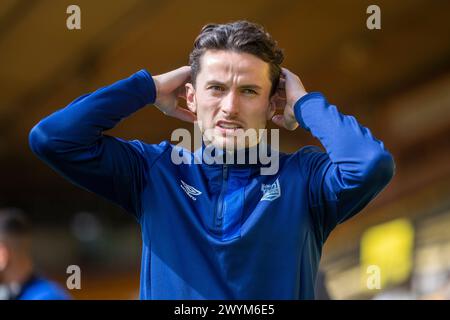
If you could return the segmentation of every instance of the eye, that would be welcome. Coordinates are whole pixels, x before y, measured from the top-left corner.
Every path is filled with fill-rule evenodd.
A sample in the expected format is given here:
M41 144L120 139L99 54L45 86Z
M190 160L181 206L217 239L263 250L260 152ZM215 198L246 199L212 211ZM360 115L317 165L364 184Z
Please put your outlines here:
M207 89L218 92L223 92L225 89L222 87L217 85L213 85L211 86Z
M243 91L243 93L251 95L256 95L258 94L255 90L246 88L246 89L241 90Z

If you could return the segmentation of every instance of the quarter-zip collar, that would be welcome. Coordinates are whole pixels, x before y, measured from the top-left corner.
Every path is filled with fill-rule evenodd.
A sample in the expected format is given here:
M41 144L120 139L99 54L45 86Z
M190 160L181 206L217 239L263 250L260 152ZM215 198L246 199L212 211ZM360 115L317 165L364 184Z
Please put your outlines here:
M210 144L209 146L202 142L202 147L198 149L194 152L194 156L197 162L209 166L221 166L225 165L232 168L250 168L254 167L258 168L265 165L264 159L270 157L274 152L269 145L262 142L255 146L239 150L229 153L222 149L216 148Z

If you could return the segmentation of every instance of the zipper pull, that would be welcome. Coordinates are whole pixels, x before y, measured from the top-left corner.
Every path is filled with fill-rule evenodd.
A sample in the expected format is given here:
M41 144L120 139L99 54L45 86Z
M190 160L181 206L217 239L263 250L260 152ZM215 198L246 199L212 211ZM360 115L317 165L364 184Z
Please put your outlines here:
M226 164L224 164L223 169L223 179L226 180L228 179L228 165Z

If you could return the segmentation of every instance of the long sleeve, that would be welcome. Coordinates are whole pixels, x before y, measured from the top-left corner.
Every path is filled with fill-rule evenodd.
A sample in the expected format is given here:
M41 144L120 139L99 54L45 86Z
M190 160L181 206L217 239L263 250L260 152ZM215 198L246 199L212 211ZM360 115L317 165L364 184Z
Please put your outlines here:
M317 91L304 96L297 101L294 107L295 116L301 126L319 140L325 149L326 153L315 147L304 147L299 154L301 170L308 180L309 203L311 214L317 230L318 239L323 243L336 225L346 220L360 211L386 186L394 175L395 165L392 155L385 148L382 142L373 137L369 129L361 126L353 116L344 115L339 112L336 106L329 104L324 96Z
M151 75L144 69L127 78L102 88L92 93L81 96L62 109L41 120L31 131L29 135L29 143L32 150L36 155L56 171L76 185L98 194L115 203L132 213L139 219L140 215L140 194L146 182L146 171L148 152L140 141L128 141L102 134L106 130L111 129L123 119L148 104L154 102L156 95L156 89Z

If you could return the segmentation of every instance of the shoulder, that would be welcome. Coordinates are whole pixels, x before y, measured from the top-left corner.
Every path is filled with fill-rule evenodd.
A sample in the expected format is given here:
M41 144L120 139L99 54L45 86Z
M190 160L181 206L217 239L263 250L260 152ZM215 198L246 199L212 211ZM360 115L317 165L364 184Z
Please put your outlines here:
M320 147L312 145L308 145L301 148L291 155L301 162L306 162L319 158L328 157L327 153L323 151Z
M125 140L116 137L112 137L112 139L115 139L125 143L123 146L127 146L128 149L133 151L133 153L138 155L145 160L148 165L152 165L156 161L163 155L168 152L170 155L170 150L174 147L169 141L165 140L157 144L153 144L147 143L141 140Z
M142 154L151 155L158 155L162 154L172 148L173 148L173 146L169 141L165 140L157 144L150 144L140 140L132 140L128 143L139 152Z
M303 147L294 153L293 155L297 160L301 170L308 172L324 165L331 162L328 154L319 147L317 146L309 145Z

